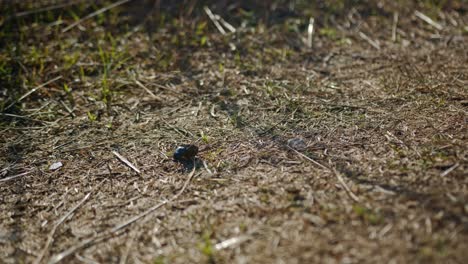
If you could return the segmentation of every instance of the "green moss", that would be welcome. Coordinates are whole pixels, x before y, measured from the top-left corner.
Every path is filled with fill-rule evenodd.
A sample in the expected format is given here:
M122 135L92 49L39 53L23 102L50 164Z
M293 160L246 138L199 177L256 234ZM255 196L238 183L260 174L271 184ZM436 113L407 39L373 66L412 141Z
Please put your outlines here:
M207 263L215 263L215 249L213 244L212 243L210 238L212 233L207 231L207 232L204 233L202 238L202 242L199 243L198 247L200 251L207 259Z
M359 205L354 205L353 208L353 210L357 216L358 216L367 223L373 225L377 225L382 223L383 221L383 219L381 215L380 215L376 212L363 206Z
M163 264L167 263L166 260L167 259L163 256L159 256L154 260L154 264Z
M338 37L338 33L336 29L328 27L324 27L319 30L319 34L322 36L332 39L337 39Z

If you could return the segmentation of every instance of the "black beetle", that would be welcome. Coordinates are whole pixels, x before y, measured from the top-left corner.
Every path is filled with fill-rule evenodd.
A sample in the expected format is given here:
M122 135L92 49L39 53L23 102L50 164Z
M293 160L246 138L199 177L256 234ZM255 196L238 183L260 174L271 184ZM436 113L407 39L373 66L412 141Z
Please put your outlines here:
M194 145L182 145L178 147L177 148L174 153L173 157L175 161L187 161L191 160L197 155L198 151L198 147Z

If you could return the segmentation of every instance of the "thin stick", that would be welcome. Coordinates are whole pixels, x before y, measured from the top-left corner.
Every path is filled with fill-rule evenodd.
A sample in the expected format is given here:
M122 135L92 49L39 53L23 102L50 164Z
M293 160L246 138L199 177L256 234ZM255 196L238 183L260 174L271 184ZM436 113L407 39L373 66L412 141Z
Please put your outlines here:
M350 189L346 184L345 182L339 173L339 172L334 169L331 169L323 165L309 157L294 149L289 146L288 147L302 157L303 157L320 167L334 173L338 180L341 184L347 193L354 201L358 202L360 200L359 199Z
M309 157L302 153L289 146L287 147L289 148L295 152L295 153L304 158L310 161L321 168L328 170L330 170L329 168L323 165Z
M236 32L236 28L230 24L221 17L218 17L218 20L222 23L224 27L228 29L230 31L232 32L230 33L234 33Z
M215 114L215 104L213 104L210 109L210 114L211 116L216 118L217 117L219 116Z
M153 212L164 205L177 199L184 191L187 187L194 175L196 167L194 162L194 166L192 171L180 191L176 194L170 199L166 201L160 203L150 208L146 211L137 216L130 219L122 223L107 231L98 234L88 239L83 241L76 245L52 257L48 264L53 264L57 263L61 261L65 258L73 254L77 251L90 245L93 243L96 243L105 239L116 233L120 230L132 224Z
M241 236L237 237L233 237L216 244L214 247L216 250L220 250L240 244L250 239L250 237L248 236Z
M338 171L334 170L333 171L334 173L338 179L341 184L348 194L354 201L359 202L359 198L354 194L346 184Z
M10 107L26 98L26 97L30 95L39 89L45 86L62 78L62 76L58 76L48 81L47 82L35 87L22 96L17 100L16 100L10 104L10 105L5 108L5 110L9 109Z
M206 7L205 5L204 10L212 22L214 23L218 30L222 35L226 35L226 32L219 22L217 18L207 6Z
M53 242L53 238L57 229L58 229L59 225L61 224L75 211L90 197L91 193L88 193L84 198L69 211L57 221L57 222L53 227L50 233L49 233L47 241L44 247L39 255L35 260L34 263L36 264L40 263L40 262L46 253L48 249Z
M443 29L442 25L436 22L426 15L418 11L415 11L414 13L416 17L420 18L422 20L428 24L432 26L438 30L442 30Z
M27 175L31 173L33 171L29 171L27 172L22 173L12 176L11 176L4 178L0 179L0 183L3 182L5 182L11 180Z
M211 170L209 168L205 160L203 160L203 165L207 172L211 175L213 174Z
M399 13L397 12L395 12L393 18L392 35L392 41L395 42L396 42L397 36L397 29L399 17Z
M24 11L23 12L19 12L13 15L15 17L20 17L38 13L49 11L66 7L73 5L75 5L81 2L83 2L86 0L77 0L79 1L74 1L62 4L55 5L49 6L42 8Z
M380 50L380 46L377 42L373 40L364 33L360 31L359 34L360 37L365 40L372 46L378 50Z
M49 123L53 123L51 122L49 122L45 121L32 118L31 118L24 116L12 114L4 113L0 113L0 115L4 116L13 117L17 118L31 121L45 124Z
M189 131L179 128L176 127L171 125L166 121L163 118L162 120L167 126L183 136L188 137L194 137L193 133L192 133Z
M97 235L88 239L85 240L74 246L54 256L49 260L48 264L54 264L59 262L65 258L76 252L78 250L87 246L93 242L96 242L105 239L105 235L109 235L107 234L103 235Z
M129 239L127 242L126 248L121 258L120 259L119 263L122 264L128 263L127 262L127 260L130 253L130 251L134 243L135 238L137 235L137 231L133 232L129 235Z
M135 83L140 87L143 89L154 98L158 98L155 94L140 82L141 81L135 80Z
M461 164L457 163L455 164L440 174L441 177L445 177L446 176L451 172L457 168L457 167Z
M64 101L61 100L59 101L66 110L73 118L77 116L74 114L72 109L66 105Z
M164 201L148 209L144 212L134 217L133 217L126 221L116 226L112 229L111 230L112 234L123 228L135 222L151 213L159 208L172 201L173 201L179 197L184 191L188 185L193 176L194 175L196 166L194 161L194 167L193 169L181 190L175 195L170 199L166 201Z
M309 20L308 30L308 34L307 43L308 48L312 48L313 42L314 25L314 18L311 17Z
M11 168L13 168L16 164L17 163L12 163L14 164L8 165L7 166L0 170L0 173L10 169Z
M102 8L96 11L73 23L67 27L62 30L62 33L64 33L68 31L76 26L86 20L94 17L109 10L113 8L131 1L132 0L122 0Z
M132 169L139 174L141 174L141 171L129 161L124 157L117 152L116 151L112 151L113 154L122 162L130 168Z

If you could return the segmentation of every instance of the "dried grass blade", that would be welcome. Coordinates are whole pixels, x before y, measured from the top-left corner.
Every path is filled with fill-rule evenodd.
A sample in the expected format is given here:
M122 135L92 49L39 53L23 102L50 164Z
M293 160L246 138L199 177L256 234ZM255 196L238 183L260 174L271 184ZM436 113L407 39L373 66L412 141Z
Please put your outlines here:
M130 168L132 169L139 174L141 174L141 171L129 161L124 157L117 152L116 151L112 151L113 154L122 162Z
M135 83L140 87L146 91L152 98L159 98L156 95L139 81L137 80L135 80Z
M416 17L420 18L422 20L428 24L432 26L438 30L442 30L443 29L442 25L436 22L426 15L421 12L420 12L416 10L414 13Z
M218 30L222 35L226 35L226 32L219 22L218 19L206 5L204 8L205 13L207 14L210 19L214 24Z
M399 13L397 12L395 12L393 18L392 35L392 41L395 42L396 42L397 38L397 30L399 17Z
M31 171L27 171L29 172L26 172L15 175L0 179L0 183L3 182L5 182L11 180L27 175L31 173Z
M318 166L323 169L330 170L330 169L316 161L302 153L289 146L287 147L289 148L295 152L295 153L304 158L310 161L314 164Z
M359 34L360 37L365 40L373 47L378 50L380 50L380 46L377 42L373 40L368 36L364 33L360 31Z
M19 12L13 15L15 17L21 17L39 13L44 12L50 11L63 8L74 5L81 3L79 2L84 2L87 0L80 0L76 1L72 1L54 5L49 6L42 8L37 8L32 10L22 11L24 12Z
M333 171L333 172L336 176L338 180L341 184L348 194L355 202L359 202L359 198L352 192L343 179L338 171L334 170Z
M223 25L226 28L230 31L232 32L230 33L234 33L236 32L236 28L222 18L220 16L219 20Z
M459 165L461 164L457 163L455 164L440 174L441 177L445 177L446 176L458 167L459 167Z
M114 233L123 228L150 214L151 213L159 208L172 201L173 201L179 197L184 191L188 185L192 178L195 172L195 163L192 171L188 177L181 190L169 200L165 201L162 202L148 209L142 213L134 217L133 217L126 221L114 227L110 232Z
M96 16L109 10L113 8L131 1L132 0L122 0L102 8L96 11L73 23L67 27L62 30L62 33L64 33L68 31L84 21L91 18Z
M248 236L242 236L238 237L233 237L216 244L214 247L216 250L220 250L240 244L250 239L250 237Z
M48 236L47 241L39 256L35 259L34 263L36 264L40 263L42 259L46 253L48 249L53 242L53 238L57 229L58 229L59 225L61 224L75 211L90 197L91 193L88 193L83 199L72 208L63 216L61 217L53 227L51 231Z
M311 17L309 20L308 30L308 34L307 43L308 48L312 48L313 42L314 25L314 18Z
M49 262L49 264L53 264L57 263L61 261L65 258L73 254L77 251L92 244L93 243L101 241L114 234L137 221L148 215L166 204L175 200L184 192L191 180L194 176L196 167L194 161L194 166L192 171L180 191L176 194L170 199L166 201L160 203L150 208L144 212L122 223L107 231L97 234L94 236L54 256L53 256Z
M12 106L17 103L21 101L36 91L41 88L62 78L62 76L58 76L54 78L38 86L37 86L29 91L18 99L13 102L4 109L5 110L9 109Z

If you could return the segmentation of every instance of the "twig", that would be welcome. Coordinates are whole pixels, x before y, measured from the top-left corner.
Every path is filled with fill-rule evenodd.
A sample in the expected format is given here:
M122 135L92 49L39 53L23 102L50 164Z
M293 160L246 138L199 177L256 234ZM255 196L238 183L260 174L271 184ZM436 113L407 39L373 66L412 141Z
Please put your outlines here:
M108 234L99 236L97 235L87 239L72 247L58 254L53 256L48 262L49 264L53 264L57 263L61 261L78 250L87 246L93 242L97 242L102 240L106 238L106 236L104 235L110 235Z
M312 48L313 42L314 25L314 18L311 17L309 20L308 30L308 34L307 43L308 48Z
M364 33L361 31L360 30L359 35L360 37L365 40L372 46L378 50L380 50L380 46L377 42L373 40Z
M74 143L74 141L70 141L63 143L59 145L52 147L52 150L55 150L63 147L70 144Z
M248 236L240 236L238 237L233 237L216 244L214 247L216 250L220 250L236 245L240 244L250 239L250 237Z
M399 17L399 13L397 12L395 12L393 18L392 35L392 41L395 42L396 42L397 36L397 29Z
M420 18L422 20L428 24L432 26L438 30L442 30L443 29L442 25L436 22L426 15L416 10L414 13L416 17Z
M203 104L201 101L200 101L198 105L198 107L195 112L194 115L194 116L198 116L199 113Z
M11 180L27 175L31 173L33 171L29 171L27 172L22 173L12 176L11 176L4 178L0 179L0 183L3 182L5 182Z
M164 205L177 199L184 191L188 185L193 176L194 175L196 166L194 161L194 167L180 191L170 199L166 201L164 201L150 208L144 212L120 224L111 229L111 232L114 233L123 228L129 225L146 216Z
M66 105L64 101L61 100L59 101L66 110L73 118L77 116L74 114L72 109Z
M88 264L98 264L101 262L98 262L95 260L89 257L78 255L80 254L77 254L75 255L78 260L83 263Z
M359 198L352 192L346 184L338 171L334 170L333 171L333 172L336 176L341 184L348 194L354 201L359 202Z
M385 189L382 187L377 185L374 187L377 192L383 193L389 195L395 195L395 192L390 190Z
M219 20L206 5L204 8L204 10L210 19L215 25L219 31L222 35L226 35L226 31L224 29L218 21Z
M299 155L305 158L318 166L331 172L334 173L338 180L341 184L345 190L352 199L357 202L359 201L359 199L349 188L344 181L339 172L334 169L331 169L323 165L309 157L298 151L288 146L288 147Z
M13 102L4 109L5 110L9 109L11 107L15 104L21 101L39 89L45 86L62 78L62 76L58 76L53 79L50 80L45 83L41 84L42 85L37 86L29 91L18 99Z
M295 153L304 158L310 161L314 164L320 167L321 168L325 169L330 170L329 168L323 165L309 157L302 153L289 146L287 147L289 148L295 152Z
M108 237L115 234L119 231L136 222L137 221L150 214L159 208L177 199L184 191L187 187L194 175L196 167L194 161L194 166L192 171L180 191L176 194L170 199L166 201L160 203L150 208L144 212L139 215L132 218L122 223L107 231L105 231L85 240L74 246L52 257L48 264L53 264L57 263L61 261L65 258L73 254L77 251L92 244L92 243L96 243L106 239Z
M193 133L191 133L191 132L181 128L178 128L169 124L168 122L163 119L161 120L170 128L181 135L187 137L194 137Z
M441 177L445 177L446 176L451 172L457 168L457 167L461 164L457 163L455 164L440 174Z
M143 89L154 98L158 98L154 93L145 86L139 81L135 79L135 83L140 87Z
M111 233L115 233L121 229L122 229L128 226L142 218L146 216L163 206L167 204L170 200L167 200L155 205L144 212L138 215L133 217L126 221L116 226L110 230Z
M216 118L217 117L219 116L215 114L215 106L217 105L213 104L210 109L210 114L211 116Z
M129 161L124 157L117 152L116 151L112 151L112 155L113 153L119 160L132 169L139 174L141 174L141 171Z
M211 175L213 174L211 170L209 168L205 160L203 160L203 165L207 172Z
M218 15L215 15L216 18L222 23L224 27L228 29L228 30L232 32L230 33L235 33L236 31L235 27L234 27L229 23L223 19L223 18Z
M381 229L378 233L378 237L381 238L391 230L393 226L392 224L387 224L386 226Z
M41 8L30 10L19 12L13 15L15 17L20 17L43 12L49 11L66 7L77 4L81 2L83 2L86 0L77 0L79 1L74 1L66 3L49 6L42 8Z
M58 229L59 225L61 224L75 211L90 197L91 193L88 193L84 198L69 211L63 216L57 222L53 227L51 231L48 236L47 241L43 249L39 255L35 260L34 263L36 264L40 263L40 262L46 253L48 249L53 242L53 238L57 229Z
M91 18L96 16L109 10L113 8L131 1L132 0L122 0L102 8L84 17L73 23L67 27L62 30L62 33L64 33L68 31L84 21Z
M8 170L12 168L17 164L14 163L10 165L8 165L0 170L0 174L1 173Z
M5 116L18 118L31 121L40 123L45 124L52 123L54 122L49 122L37 119L31 118L24 116L12 114L4 113L0 113L0 115Z
M121 258L120 259L119 263L122 264L128 263L127 262L127 260L131 249L134 243L135 238L137 235L137 231L133 232L129 235L129 239L127 242L126 248Z
M391 142L392 142L391 138L393 138L398 144L403 145L407 147L407 145L401 140L395 136L395 135L388 131L386 131L386 135L384 135L387 139L388 140Z

